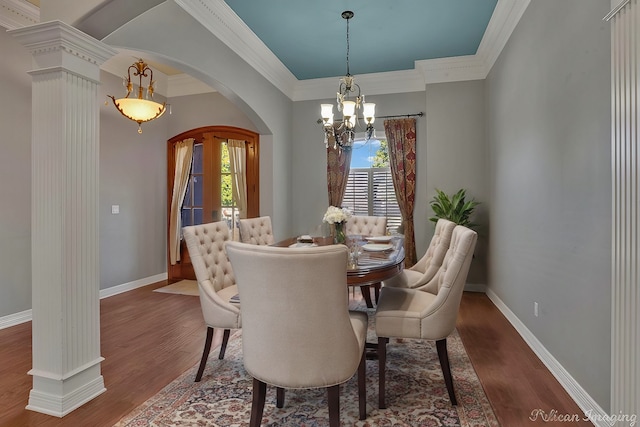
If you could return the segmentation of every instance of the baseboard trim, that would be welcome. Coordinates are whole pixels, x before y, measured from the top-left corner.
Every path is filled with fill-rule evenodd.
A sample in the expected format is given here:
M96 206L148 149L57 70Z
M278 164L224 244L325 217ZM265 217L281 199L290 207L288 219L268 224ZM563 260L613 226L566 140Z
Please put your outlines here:
M130 282L100 290L100 299L105 298L136 289L145 286L164 280L167 280L168 276L168 273L163 273Z
M100 299L109 297L145 286L168 279L168 273L163 273L115 286L100 290ZM2 329L14 326L31 321L32 319L32 310L30 309L20 312L1 317L0 318L0 329Z
M6 328L30 321L32 320L32 310L30 309L24 311L13 314L6 316L0 318L0 329Z
M464 289L464 291L486 293L487 287L485 284L471 283L466 283Z
M508 320L532 350L549 370L580 408L593 424L598 427L610 427L609 416L581 386L546 348L542 344L535 336L491 289L487 287L486 294Z

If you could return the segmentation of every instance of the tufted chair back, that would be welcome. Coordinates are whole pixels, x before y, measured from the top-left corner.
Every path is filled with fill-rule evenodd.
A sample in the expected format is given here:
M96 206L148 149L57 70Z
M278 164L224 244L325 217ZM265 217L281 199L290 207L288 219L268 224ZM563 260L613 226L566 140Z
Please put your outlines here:
M228 242L225 248L237 273L241 303L243 307L243 358L245 369L254 379L252 415L252 425L259 426L264 404L264 393L258 393L256 389L266 390L266 383L278 387L278 408L284 403L283 388L328 388L330 426L339 426L339 384L348 381L358 369L360 420L366 418L365 373L365 346L368 318L365 312L349 312L347 291L347 248L343 245L333 245L298 248L253 245L237 242Z
M461 298L477 239L477 232L457 224L453 230L449 247L445 255L441 266L433 279L436 293L426 292L419 289L412 289L383 286L376 312L376 332L378 336L379 380L379 408L385 408L385 375L386 347L390 337L435 340L437 350L447 388L452 404L457 405L446 347L446 338L454 331Z
M237 329L241 327L241 318L239 304L229 302L238 292L233 270L224 250L225 243L230 240L230 234L226 221L183 227L183 234L198 283L199 295L204 320L207 326L207 335L199 368L194 381L201 381L213 340L214 328L224 329L223 336L220 348L219 359L223 359L231 329Z
M183 233L198 283L201 303L205 320L208 325L216 327L240 328L239 307L229 303L229 299L237 293L235 278L232 267L224 251L224 243L230 240L228 227L226 221L183 227Z
M435 231L425 255L412 267L404 270L399 274L383 282L384 286L394 287L417 288L434 294L437 293L437 285L432 280L441 266L450 244L453 231L456 225L454 222L444 219L439 219L436 224Z
M387 217L367 216L352 216L347 220L345 230L347 235L381 236L386 234Z
M456 225L453 231L450 244L441 266L433 279L437 290L435 299L431 305L433 309L431 315L424 320L428 326L423 332L428 331L428 335L422 338L436 339L450 334L455 327L458 309L472 258L477 238L477 232L460 225Z
M271 220L269 216L264 216L262 217L243 219L239 219L239 224L240 242L258 245L272 245L274 242Z
M210 285L211 289L216 292L235 284L235 279L231 265L224 251L224 246L225 242L230 240L229 235L229 229L226 221L216 222L188 227L184 227L184 236L188 249L195 248L195 253L189 252L198 283Z

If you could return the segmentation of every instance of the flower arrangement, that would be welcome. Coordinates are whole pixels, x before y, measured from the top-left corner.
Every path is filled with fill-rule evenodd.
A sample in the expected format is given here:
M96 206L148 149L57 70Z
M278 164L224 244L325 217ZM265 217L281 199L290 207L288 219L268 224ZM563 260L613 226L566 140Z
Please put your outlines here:
M345 208L341 208L333 206L329 206L329 207L325 213L323 219L324 222L335 225L334 226L335 231L334 236L334 242L340 244L344 244L346 241L346 236L344 230L344 225L347 219L349 219L352 215L350 211Z
M329 206L323 217L323 221L330 224L343 223L352 216L351 212L345 208L341 208L333 206Z

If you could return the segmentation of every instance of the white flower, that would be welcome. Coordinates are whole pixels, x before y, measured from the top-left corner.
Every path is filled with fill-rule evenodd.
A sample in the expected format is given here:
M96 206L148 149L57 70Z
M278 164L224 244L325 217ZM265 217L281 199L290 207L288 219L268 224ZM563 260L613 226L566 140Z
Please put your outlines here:
M352 216L351 212L345 208L341 208L333 206L330 206L325 213L323 218L323 222L329 223L331 224L340 223L345 221Z

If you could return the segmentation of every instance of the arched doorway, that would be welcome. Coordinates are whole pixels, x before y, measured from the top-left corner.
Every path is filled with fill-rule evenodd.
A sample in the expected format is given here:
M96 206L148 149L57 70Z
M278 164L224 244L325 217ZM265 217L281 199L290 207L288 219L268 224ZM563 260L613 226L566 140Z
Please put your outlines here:
M170 226L172 211L172 197L174 190L174 179L176 168L176 143L193 137L194 143L190 174L183 203L179 211L182 226L199 224L223 220L227 221L231 230L235 231L239 213L231 196L231 189L233 185L230 174L227 140L244 141L246 166L246 217L255 217L259 215L259 135L253 131L229 126L209 126L189 130L173 137L167 141L167 242L168 278L169 282L185 279L196 279L184 241L180 238L179 260L171 261L170 248L172 243Z

